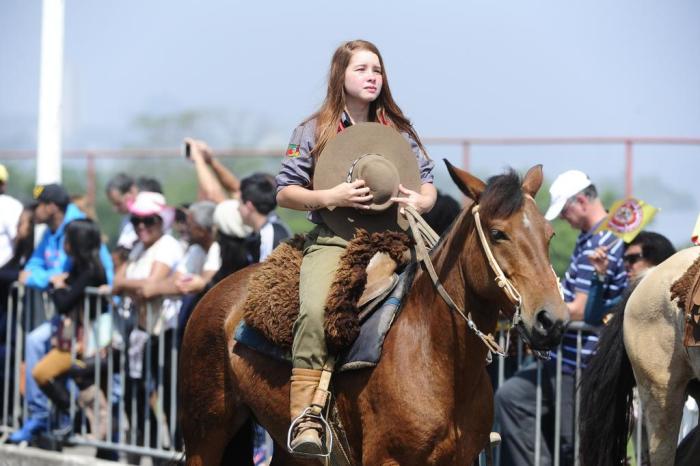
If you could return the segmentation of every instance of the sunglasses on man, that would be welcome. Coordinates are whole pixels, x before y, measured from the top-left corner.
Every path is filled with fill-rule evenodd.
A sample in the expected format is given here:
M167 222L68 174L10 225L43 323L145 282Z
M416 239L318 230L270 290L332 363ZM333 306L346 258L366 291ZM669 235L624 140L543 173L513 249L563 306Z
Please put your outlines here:
M623 255L623 262L629 265L633 265L637 262L643 259L643 257L641 253L631 253L633 254L629 254Z
M152 215L154 216L131 216L130 221L135 229L139 224L143 224L146 228L156 225L160 220L159 216Z

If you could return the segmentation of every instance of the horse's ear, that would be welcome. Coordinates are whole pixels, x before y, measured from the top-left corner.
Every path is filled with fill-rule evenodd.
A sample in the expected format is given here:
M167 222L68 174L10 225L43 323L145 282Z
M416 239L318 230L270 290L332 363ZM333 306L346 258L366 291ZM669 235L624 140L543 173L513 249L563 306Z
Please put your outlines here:
M543 180L543 175L542 164L538 164L529 169L523 180L522 185L523 190L528 194L534 198L539 190L542 184Z
M486 185L483 181L467 172L452 165L447 159L443 159L447 167L449 173L452 179L465 196L471 198L474 202L478 202L480 197L484 190Z

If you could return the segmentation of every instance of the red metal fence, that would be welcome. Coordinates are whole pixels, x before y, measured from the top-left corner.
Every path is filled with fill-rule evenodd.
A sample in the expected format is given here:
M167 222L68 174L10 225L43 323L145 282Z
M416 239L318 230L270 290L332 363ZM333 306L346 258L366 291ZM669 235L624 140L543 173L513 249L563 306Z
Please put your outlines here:
M620 146L625 159L625 195L630 196L633 192L634 148L639 145L671 145L700 146L700 138L684 137L473 137L431 137L423 139L425 144L431 146L449 146L461 148L462 168L470 169L473 148L477 146L503 146L606 145ZM94 200L95 192L95 159L130 159L175 158L182 157L179 149L170 148L154 149L131 149L73 149L64 151L63 156L67 159L84 159L86 163L88 199ZM216 150L217 157L262 157L277 158L283 154L283 148L266 149L237 148ZM30 160L36 158L36 152L32 150L0 150L0 160Z

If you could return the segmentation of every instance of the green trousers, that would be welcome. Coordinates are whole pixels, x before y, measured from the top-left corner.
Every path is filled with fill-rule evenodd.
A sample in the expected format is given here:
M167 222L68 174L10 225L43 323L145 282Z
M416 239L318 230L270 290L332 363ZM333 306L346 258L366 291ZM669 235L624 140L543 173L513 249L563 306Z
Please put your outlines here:
M325 304L333 281L335 277L340 258L344 252L348 242L337 236L326 225L319 225L310 232L304 247L300 276L299 290L300 304L299 316L294 325L294 339L292 347L292 362L294 368L317 369L322 369L328 357L324 331Z

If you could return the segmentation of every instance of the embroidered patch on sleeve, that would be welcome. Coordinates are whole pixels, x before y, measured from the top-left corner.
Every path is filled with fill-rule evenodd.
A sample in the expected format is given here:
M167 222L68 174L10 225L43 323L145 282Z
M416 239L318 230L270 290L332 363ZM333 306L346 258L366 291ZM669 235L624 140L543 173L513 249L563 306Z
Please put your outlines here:
M287 156L292 158L299 157L300 154L299 149L299 145L297 144L289 144L286 154Z

